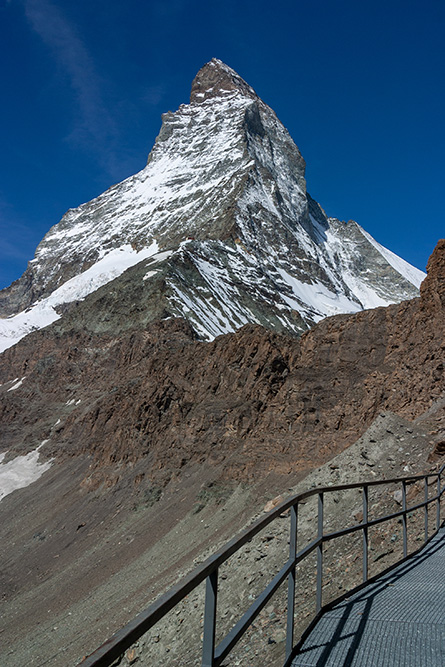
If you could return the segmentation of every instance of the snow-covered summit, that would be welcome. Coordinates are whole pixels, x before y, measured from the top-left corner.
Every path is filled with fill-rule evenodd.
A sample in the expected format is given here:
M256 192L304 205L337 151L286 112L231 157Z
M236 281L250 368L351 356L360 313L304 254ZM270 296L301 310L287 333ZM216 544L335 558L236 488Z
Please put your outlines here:
M87 296L103 286L109 280L120 281L134 275L134 280L142 280L145 292L163 303L162 316L179 315L187 318L204 339L235 329L249 321L298 334L326 315L385 305L415 296L424 274L383 248L358 225L329 218L306 191L305 162L289 134L274 113L236 72L215 58L200 70L192 83L191 102L162 116L162 126L144 169L76 209L72 209L46 234L22 278L0 294L0 307L6 319L1 322L8 346L30 330L54 320L64 303ZM100 271L103 262L116 263L124 251L126 271ZM144 266L143 275L130 267L148 261L153 252L160 254L155 269ZM146 307L159 317L160 308Z

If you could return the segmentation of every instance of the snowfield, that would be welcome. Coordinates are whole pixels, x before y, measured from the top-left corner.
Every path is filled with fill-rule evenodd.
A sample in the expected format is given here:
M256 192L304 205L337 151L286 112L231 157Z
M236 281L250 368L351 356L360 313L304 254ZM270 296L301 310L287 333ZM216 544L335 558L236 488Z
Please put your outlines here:
M51 467L51 460L43 463L39 463L39 449L47 441L43 441L37 449L24 456L19 456L6 463L2 463L7 453L0 454L0 501L5 497L17 489L25 487L29 485L41 477L41 475Z
M83 300L86 296L120 275L127 269L143 260L155 256L159 248L155 241L149 247L137 252L129 246L124 246L110 252L87 270L71 279L58 288L48 297L39 301L27 310L0 321L0 353L15 344L22 338L33 331L47 326L61 317L56 311L57 306L79 300Z

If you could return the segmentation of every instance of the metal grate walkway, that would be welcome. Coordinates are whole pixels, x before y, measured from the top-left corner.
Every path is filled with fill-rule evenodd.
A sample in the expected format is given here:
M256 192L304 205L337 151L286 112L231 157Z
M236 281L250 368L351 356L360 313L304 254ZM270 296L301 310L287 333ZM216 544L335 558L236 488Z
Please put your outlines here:
M375 582L345 600L323 615L292 662L293 667L445 667L445 528L442 528L424 550Z

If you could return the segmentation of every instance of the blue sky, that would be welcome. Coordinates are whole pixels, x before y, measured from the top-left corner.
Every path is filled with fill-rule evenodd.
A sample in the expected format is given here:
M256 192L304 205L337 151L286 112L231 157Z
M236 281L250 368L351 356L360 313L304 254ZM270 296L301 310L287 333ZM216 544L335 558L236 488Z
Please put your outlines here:
M87 201L117 182L141 169L159 131L162 113L188 101L191 82L199 68L213 57L222 59L248 81L277 114L291 134L307 162L307 189L331 216L355 220L384 245L423 270L438 239L445 236L444 223L445 0L373 0L297 0L204 2L200 0L0 0L0 224L0 289L20 276L42 237L68 209Z

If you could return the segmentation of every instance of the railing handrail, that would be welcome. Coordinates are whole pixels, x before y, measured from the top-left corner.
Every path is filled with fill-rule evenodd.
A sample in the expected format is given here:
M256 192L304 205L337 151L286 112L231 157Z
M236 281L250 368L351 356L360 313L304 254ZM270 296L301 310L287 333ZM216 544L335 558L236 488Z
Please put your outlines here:
M323 487L317 487L292 496L278 505L264 516L256 520L163 594L145 610L117 632L100 647L82 661L82 667L107 667L120 656L203 581L207 580L206 601L206 617L208 600L213 598L210 626L208 630L204 627L204 652L210 648L210 657L203 659L203 667L217 667L242 635L287 576L295 570L295 566L316 549L318 553L318 569L321 570L322 556L321 550L324 542L362 530L367 543L367 529L382 522L401 517L404 521L404 557L407 557L406 538L406 513L425 507L425 513L432 502L438 502L437 510L436 533L440 522L440 499L445 490L440 488L441 475L445 468L445 463L437 472ZM290 558L217 647L214 643L217 588L217 573L220 566L242 547L278 517L290 509L296 540L297 524L297 509L300 502L317 495L319 499L319 530L317 538L304 547L301 551L291 554ZM320 525L320 501L321 503L321 514L324 494L363 488L366 511L361 522L331 533L323 533L323 517ZM369 487L402 483L403 491L402 497L403 507L400 511L369 520L367 516L367 491ZM438 490L434 496L412 507L406 507L406 485L423 479L427 490L429 478L437 478ZM321 609L321 581L318 581L317 606L317 614ZM286 652L288 658L293 642L286 641ZM292 630L288 630L293 636L293 612L292 615ZM425 529L427 534L427 516L425 522ZM242 632L238 634L238 628L243 628ZM210 632L210 640L205 638Z

